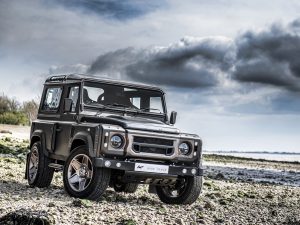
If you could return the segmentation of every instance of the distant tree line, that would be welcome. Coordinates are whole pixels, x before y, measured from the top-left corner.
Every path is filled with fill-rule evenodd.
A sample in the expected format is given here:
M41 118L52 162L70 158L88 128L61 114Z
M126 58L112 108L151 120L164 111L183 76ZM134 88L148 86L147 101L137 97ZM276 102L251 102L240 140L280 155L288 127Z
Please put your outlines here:
M24 125L30 125L33 120L36 119L38 109L39 105L38 101L34 100L26 101L21 103L13 98L11 98L3 94L1 95L0 96L0 124Z

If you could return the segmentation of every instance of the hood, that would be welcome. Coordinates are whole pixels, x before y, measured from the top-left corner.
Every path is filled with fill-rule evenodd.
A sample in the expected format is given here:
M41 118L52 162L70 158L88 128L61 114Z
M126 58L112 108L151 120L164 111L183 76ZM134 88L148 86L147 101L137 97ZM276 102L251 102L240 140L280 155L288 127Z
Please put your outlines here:
M108 124L112 124L121 126L125 129L130 129L147 131L160 132L165 133L178 134L180 130L170 125L168 125L160 121L147 118L136 117L128 116L110 115L106 116L100 115L102 116L84 116L81 120L88 122L96 122Z

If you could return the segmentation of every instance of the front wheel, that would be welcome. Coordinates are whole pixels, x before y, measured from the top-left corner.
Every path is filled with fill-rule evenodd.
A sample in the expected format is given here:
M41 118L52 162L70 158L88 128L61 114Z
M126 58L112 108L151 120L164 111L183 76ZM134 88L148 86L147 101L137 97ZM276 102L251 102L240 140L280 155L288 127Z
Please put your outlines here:
M68 158L65 164L63 174L64 187L66 191L70 196L80 198L84 198L92 200L99 200L102 195L107 188L109 184L111 171L109 169L103 168L99 168L94 166L92 160L88 154L88 149L84 146L80 146L73 150L73 151Z
M180 178L175 185L169 186L156 186L156 191L158 196L161 201L167 204L191 204L195 202L199 196L201 192L202 186L202 177L198 176L192 177L188 176L186 177Z

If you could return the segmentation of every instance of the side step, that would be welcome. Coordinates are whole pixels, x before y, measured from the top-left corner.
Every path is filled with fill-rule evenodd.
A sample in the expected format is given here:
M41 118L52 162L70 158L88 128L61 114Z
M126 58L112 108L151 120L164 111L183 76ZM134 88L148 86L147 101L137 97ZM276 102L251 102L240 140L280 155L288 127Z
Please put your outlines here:
M64 166L60 164L52 163L51 162L48 166L51 168L54 168L56 172L57 171L62 171Z

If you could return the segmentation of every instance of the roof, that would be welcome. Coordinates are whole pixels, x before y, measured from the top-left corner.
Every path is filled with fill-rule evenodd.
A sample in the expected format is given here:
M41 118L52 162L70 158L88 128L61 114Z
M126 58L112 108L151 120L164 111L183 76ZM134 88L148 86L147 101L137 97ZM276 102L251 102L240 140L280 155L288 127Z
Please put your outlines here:
M123 86L140 88L145 89L150 89L159 91L163 93L165 92L160 88L156 86L148 85L141 83L125 81L120 80L116 80L108 78L98 76L94 76L85 74L67 74L65 75L55 75L51 76L46 79L45 84L54 83L67 83L68 81L72 82L77 81L86 81L103 83L108 84L122 85Z

